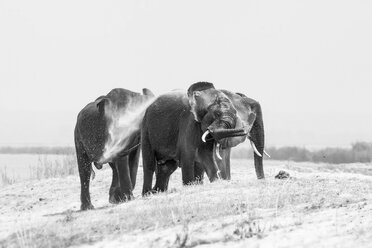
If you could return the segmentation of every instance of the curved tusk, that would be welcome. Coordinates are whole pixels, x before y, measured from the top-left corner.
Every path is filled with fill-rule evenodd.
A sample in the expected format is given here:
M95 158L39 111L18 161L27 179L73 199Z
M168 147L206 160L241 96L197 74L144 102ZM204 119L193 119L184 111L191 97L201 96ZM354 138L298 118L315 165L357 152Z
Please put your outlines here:
M272 157L264 150L265 151L263 151L266 156L270 158Z
M215 151L216 153L217 158L221 160L222 160L222 158L220 154L220 145L221 144L217 143Z
M260 157L262 157L262 156L258 151L254 143L250 140L251 145L253 150L254 150L254 153Z
M96 173L95 172L92 165L91 166L91 180L93 181L95 178Z
M216 174L218 179L221 179L221 173L219 169Z
M206 139L207 135L211 132L208 130L205 132L204 133L202 136L202 138L201 138L204 143L206 143Z
M212 157L213 163L216 170L216 175L217 179L221 179L221 173L216 160L214 155L213 154L214 153L216 153L216 157L218 153L216 147L217 149L216 143L216 141L213 145L213 150Z

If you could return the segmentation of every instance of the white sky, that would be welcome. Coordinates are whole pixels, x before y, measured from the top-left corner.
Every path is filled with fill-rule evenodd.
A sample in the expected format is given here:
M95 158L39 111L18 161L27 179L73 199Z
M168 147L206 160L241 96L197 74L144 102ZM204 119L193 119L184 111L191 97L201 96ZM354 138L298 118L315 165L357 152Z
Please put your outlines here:
M197 81L211 81L217 87L241 92L260 101L263 108L267 143L274 146L293 145L309 147L346 146L355 141L372 141L372 2L359 0L267 1L177 1L173 0L153 1L79 1L3 0L0 4L0 145L72 145L76 114L88 103L116 86L139 92L145 86L158 94L177 88L187 89L189 85Z

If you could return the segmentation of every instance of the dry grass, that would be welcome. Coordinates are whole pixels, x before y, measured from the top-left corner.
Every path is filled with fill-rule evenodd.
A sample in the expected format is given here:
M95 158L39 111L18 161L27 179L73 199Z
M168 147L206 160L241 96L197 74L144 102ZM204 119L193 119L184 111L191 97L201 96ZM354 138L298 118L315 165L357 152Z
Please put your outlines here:
M267 179L260 181L256 180L252 167L252 161L233 160L233 180L183 187L180 183L180 170L171 178L171 192L154 195L146 198L138 197L133 201L119 205L111 205L101 202L107 202L107 194L111 175L109 169L97 174L98 178L92 182L92 192L97 192L91 197L103 199L95 203L97 210L82 212L74 210L79 207L78 192L78 178L68 176L65 188L59 184L53 191L65 191L64 196L74 189L74 198L50 199L49 215L47 209L41 217L4 236L0 244L5 247L65 247L86 244L99 246L153 247L195 247L201 245L214 247L218 245L229 244L229 246L247 244L263 244L272 242L280 247L273 239L279 235L285 236L291 242L283 243L285 247L292 246L291 237L296 237L297 241L294 246L308 244L308 236L311 231L317 234L309 241L315 245L321 242L333 242L333 238L340 238L339 246L347 246L349 238L356 241L370 240L372 218L363 219L357 226L345 227L349 220L343 216L346 212L355 218L367 210L372 199L372 180L352 174L340 176L336 174L316 171L306 172L291 169L312 167L312 164L295 164L286 166L293 177L287 180L274 180L275 173L286 167L279 162L268 162L266 168ZM138 182L142 184L142 176L140 172ZM141 185L136 188L135 194L138 195ZM37 209L29 211L37 216ZM62 183L61 179L49 183ZM311 230L306 235L301 230ZM41 182L37 187L46 186ZM68 203L74 201L73 207ZM341 215L334 219L335 214ZM60 212L56 209L66 209ZM60 208L55 208L57 203ZM330 239L324 240L324 236ZM317 228L321 233L317 233Z
M9 173L7 169L7 166L6 166L2 168L0 168L0 179L1 179L0 181L2 185L9 185L14 183L15 182L14 175L12 177Z
M286 168L289 169L297 171L320 171L324 172L343 173L351 173L356 174L367 175L372 176L372 164L370 163L352 163L338 164L316 163L317 164L309 163L298 163L286 162Z
M28 168L28 173L27 180L40 180L50 178L54 178L65 177L71 175L75 175L78 173L78 169L75 154L55 155L36 155L34 156L38 156L37 162L35 164L31 164L24 166L27 171ZM13 184L17 182L23 181L26 179L19 179L13 170L13 174L6 166L0 169L0 185L9 185ZM30 163L27 161L23 161L23 163Z
M77 175L78 171L77 163L75 154L68 155L63 155L63 157L58 159L45 155L40 155L38 159L38 163L35 165L30 165L29 167L30 175L30 179L38 179L38 180L50 178L65 177L69 175Z

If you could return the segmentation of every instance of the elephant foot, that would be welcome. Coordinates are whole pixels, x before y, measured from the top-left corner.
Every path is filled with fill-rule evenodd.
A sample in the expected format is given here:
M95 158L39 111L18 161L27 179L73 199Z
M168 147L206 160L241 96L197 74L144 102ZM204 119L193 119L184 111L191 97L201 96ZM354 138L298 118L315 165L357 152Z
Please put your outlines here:
M94 207L91 203L82 203L80 209L83 211L87 210L91 210L95 208Z
M199 185L203 185L203 178L199 179L201 178L195 178L192 184Z
M146 197L159 193L159 190L156 190L155 188L153 189L147 190L147 191L142 193L142 196L145 197Z
M110 195L109 198L109 203L114 204L119 204L120 202L120 201L118 197L114 195Z
M120 202L121 197L119 196L121 196L121 192L120 187L116 187L114 188L110 188L109 197L109 203L114 204L119 204Z
M155 186L151 191L153 194L156 193L166 192L167 190L167 186L160 186L162 187Z
M134 198L133 194L122 194L118 193L120 194L114 193L116 194L110 194L109 198L109 202L112 204L118 204L129 201L130 200L134 200Z

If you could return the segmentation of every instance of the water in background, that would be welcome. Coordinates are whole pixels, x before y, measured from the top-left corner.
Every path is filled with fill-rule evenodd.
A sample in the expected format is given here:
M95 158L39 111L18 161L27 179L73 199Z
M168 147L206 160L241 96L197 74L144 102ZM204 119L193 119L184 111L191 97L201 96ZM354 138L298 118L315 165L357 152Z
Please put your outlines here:
M74 154L68 155L54 155L50 154L46 155L42 154L0 154L0 185L8 184L25 180L34 179L38 179L47 178L51 177L68 175L77 173L77 166L75 156Z

